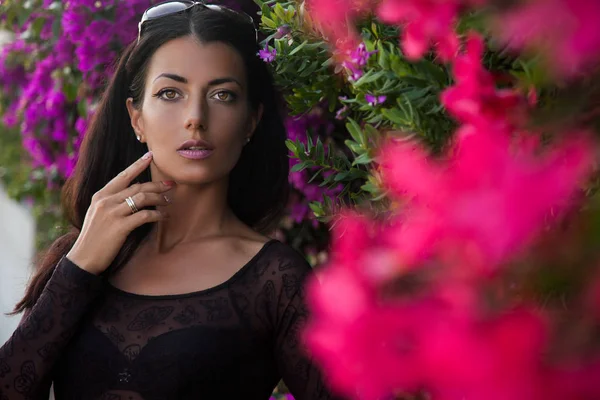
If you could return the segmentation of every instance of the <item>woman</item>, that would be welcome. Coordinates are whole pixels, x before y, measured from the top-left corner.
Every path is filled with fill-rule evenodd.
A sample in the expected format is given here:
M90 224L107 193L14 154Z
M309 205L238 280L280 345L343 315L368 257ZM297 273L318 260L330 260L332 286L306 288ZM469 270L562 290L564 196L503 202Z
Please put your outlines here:
M126 49L88 130L76 171L65 187L65 208L75 230L51 246L15 312L26 311L18 329L0 351L0 399L46 399L53 381L56 399L267 399L281 377L297 399L330 399L315 368L308 363L299 341L299 331L307 316L302 287L311 270L303 258L288 247L263 235L275 224L285 204L288 168L285 134L271 79L265 66L257 57L256 31L250 17L225 8L189 2L168 2L148 9L141 22L139 39Z

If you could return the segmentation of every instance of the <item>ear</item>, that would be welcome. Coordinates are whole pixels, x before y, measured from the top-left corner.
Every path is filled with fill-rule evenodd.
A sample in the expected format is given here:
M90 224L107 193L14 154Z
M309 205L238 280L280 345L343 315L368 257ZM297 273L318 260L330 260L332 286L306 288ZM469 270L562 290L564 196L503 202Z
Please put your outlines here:
M262 103L260 103L256 113L253 113L251 116L250 126L250 130L247 136L247 138L251 138L253 135L259 122L261 121L263 115L264 109L264 107Z
M126 106L130 117L132 127L135 133L135 135L140 137L140 142L145 143L145 138L143 125L142 114L141 110L135 107L133 103L133 98L129 97L126 102Z

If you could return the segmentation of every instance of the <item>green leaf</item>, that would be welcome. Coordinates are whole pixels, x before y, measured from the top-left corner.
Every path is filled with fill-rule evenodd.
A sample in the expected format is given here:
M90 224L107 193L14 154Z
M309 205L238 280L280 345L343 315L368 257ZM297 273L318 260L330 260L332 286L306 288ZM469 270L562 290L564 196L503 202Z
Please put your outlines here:
M287 147L292 153L296 154L297 152L297 150L296 145L294 141L288 139L285 143Z
M282 6L281 3L276 3L274 7L273 6L273 11L277 17L281 20L285 21L285 11Z
M367 143L366 144L366 139L362 130L356 121L351 118L348 118L349 123L346 123L346 128L354 140L362 146L366 147Z
M351 140L346 140L344 143L350 150L356 154L362 154L364 151L364 149L357 143Z
M406 126L411 124L409 120L407 118L406 114L401 111L397 108L394 108L390 109L382 109L381 112L384 117L394 123Z
M308 163L304 162L300 162L302 163L295 164L290 170L290 172L299 172L304 170L305 169L309 167Z
M369 164L373 162L373 160L367 151L359 156L353 161L352 165L360 165Z
M340 182L347 179L350 175L350 173L349 171L345 171L340 173L339 173L334 176L334 182Z
M308 183L312 183L321 173L323 170L324 169L320 169L309 179Z
M277 29L277 24L271 19L267 17L263 16L261 19L261 22L267 27L273 29Z
M348 172L348 177L350 180L365 179L368 177L368 173L365 171L361 169L357 168L351 168Z
M381 71L375 72L373 70L369 70L369 71L356 81L353 85L355 87L359 87L368 83L374 82L375 81L384 76L389 72L385 71Z
M301 44L294 48L288 55L291 56L295 55L297 53L301 50L308 44L308 40L304 40Z
M361 186L361 190L365 191L366 192L376 194L380 193L380 189L373 183L371 182L367 182Z
M322 164L326 163L325 162L325 155L324 148L323 144L320 139L317 140L316 151L316 155L315 157L317 161L318 162Z

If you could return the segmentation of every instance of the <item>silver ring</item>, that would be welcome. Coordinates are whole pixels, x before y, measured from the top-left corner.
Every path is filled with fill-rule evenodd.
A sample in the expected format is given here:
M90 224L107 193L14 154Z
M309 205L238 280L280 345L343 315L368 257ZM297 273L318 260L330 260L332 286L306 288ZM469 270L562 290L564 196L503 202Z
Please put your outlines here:
M127 197L125 200L128 205L130 208L132 214L134 214L139 211L132 197Z

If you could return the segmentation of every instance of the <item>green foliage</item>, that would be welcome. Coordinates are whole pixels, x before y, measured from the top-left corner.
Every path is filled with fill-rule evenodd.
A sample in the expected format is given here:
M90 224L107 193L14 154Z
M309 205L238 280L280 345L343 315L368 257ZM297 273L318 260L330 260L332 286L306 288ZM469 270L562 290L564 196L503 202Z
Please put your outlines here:
M0 130L0 180L9 197L19 202L30 206L37 225L36 234L36 248L45 248L63 232L61 228L65 226L60 208L60 196L59 191L48 188L48 181L45 175L41 170L32 168L28 161L28 156L21 144L21 136L17 130Z
M364 74L354 82L336 60L329 45L310 24L309 20L299 15L293 2L258 1L262 14L262 30L267 36L264 45L276 49L277 55L273 66L276 82L284 91L287 104L292 115L304 115L318 106L328 111L332 121L334 111L342 109L338 116L347 120L344 125L338 124L325 150L321 140L288 142L288 148L300 162L294 166L293 171L317 169L310 180L322 179L320 186L333 187L342 183L344 189L336 199L324 198L322 202L314 202L309 206L321 221L328 222L335 211L344 206L367 206L375 210L386 208L385 195L375 174L377 153L384 137L416 135L436 150L440 150L448 140L455 125L445 113L439 99L440 92L451 83L449 72L443 65L428 59L415 63L410 62L403 56L398 44L398 30L372 19L363 20L359 27L367 52L375 51L364 68ZM366 96L385 96L385 101L380 104L370 105ZM283 26L289 27L290 33L279 38L278 29Z

